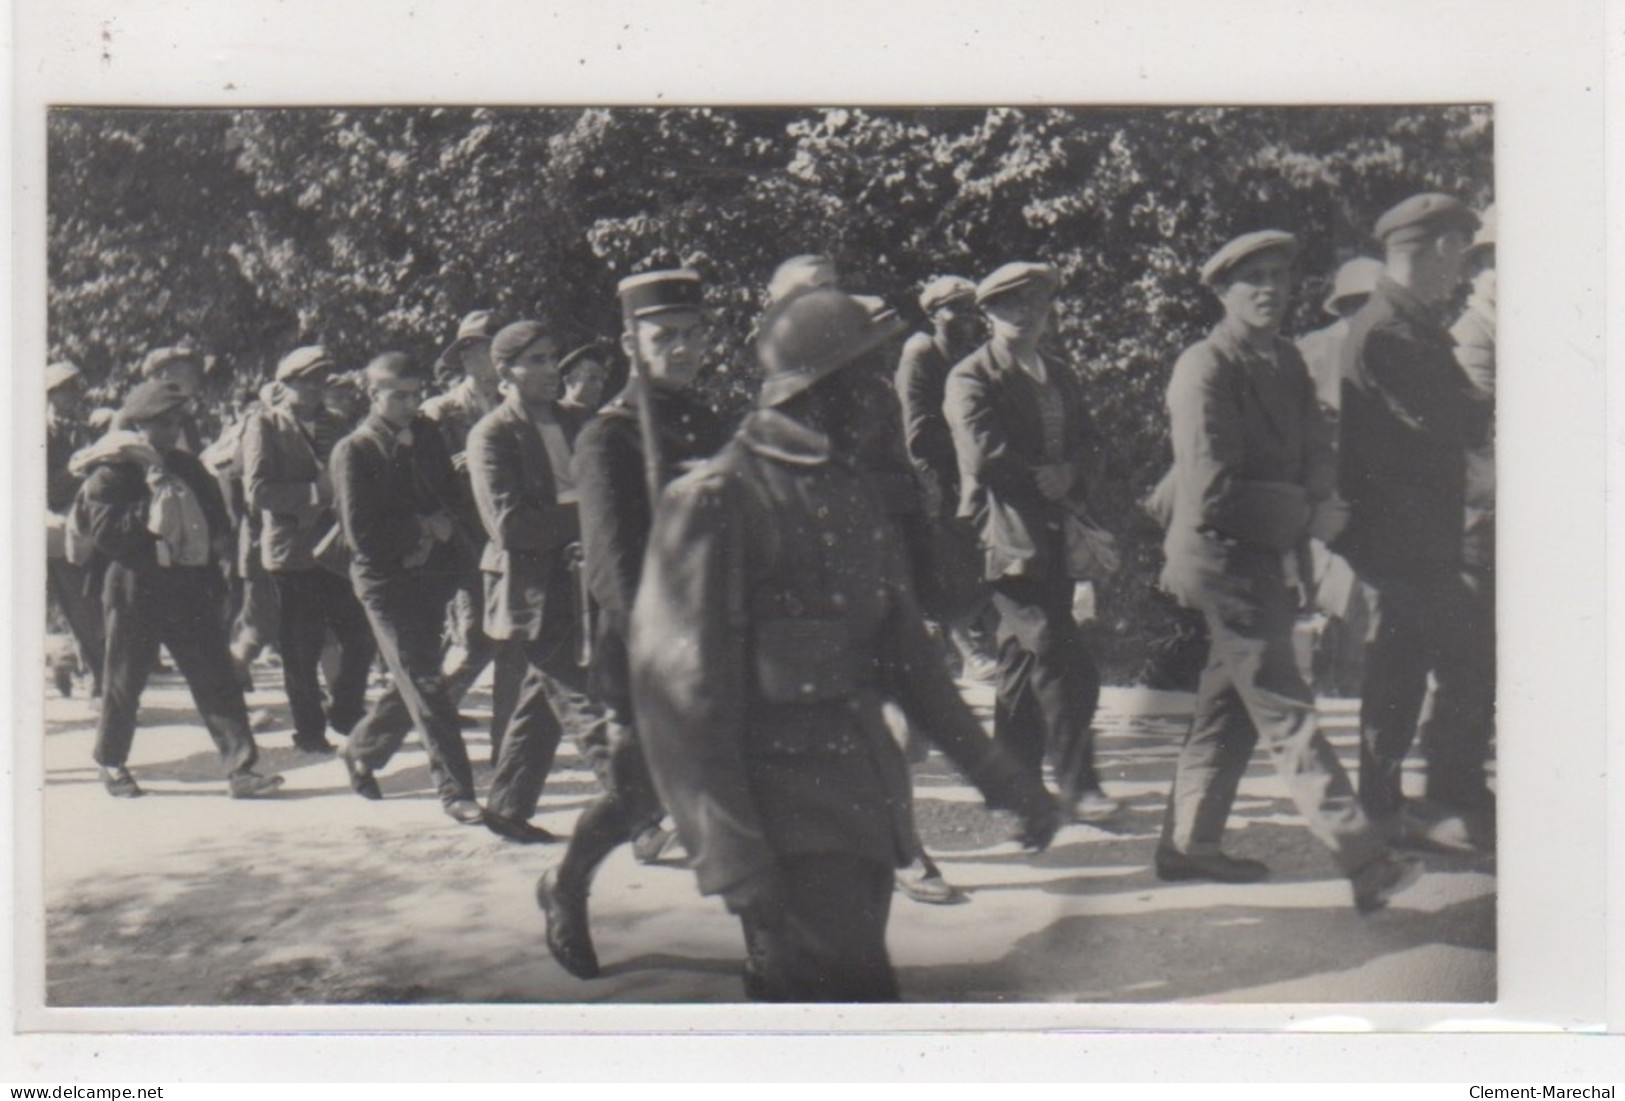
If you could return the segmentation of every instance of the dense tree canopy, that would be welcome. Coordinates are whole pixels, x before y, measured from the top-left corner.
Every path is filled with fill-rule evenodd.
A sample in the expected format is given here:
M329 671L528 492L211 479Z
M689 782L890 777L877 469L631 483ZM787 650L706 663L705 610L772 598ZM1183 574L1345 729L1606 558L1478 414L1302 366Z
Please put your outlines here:
M1202 259L1233 234L1273 225L1301 235L1305 282L1288 331L1317 328L1324 281L1340 261L1370 249L1369 226L1384 208L1419 189L1445 189L1480 207L1492 196L1492 113L1488 107L801 109L503 109L53 110L49 127L49 349L100 378L122 381L149 346L187 341L218 357L222 373L258 380L290 346L319 339L352 365L389 346L430 358L448 342L461 314L485 306L508 318L545 312L583 340L615 334L615 280L648 267L683 261L705 272L716 312L714 369L703 384L720 408L741 410L756 385L748 336L772 267L795 252L832 254L848 287L882 295L910 316L922 281L948 271L976 277L1013 258L1047 259L1065 275L1056 340L1084 375L1101 420L1116 433L1106 509L1127 540L1131 567L1103 594L1120 676L1145 638L1167 633L1172 614L1151 591L1160 553L1132 508L1168 461L1162 394L1174 356L1217 318L1217 306L1194 279Z

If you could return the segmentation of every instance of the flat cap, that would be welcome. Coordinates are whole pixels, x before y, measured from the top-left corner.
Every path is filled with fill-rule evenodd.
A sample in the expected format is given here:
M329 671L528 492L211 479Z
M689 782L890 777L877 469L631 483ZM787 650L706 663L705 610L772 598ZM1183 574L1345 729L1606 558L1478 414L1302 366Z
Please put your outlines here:
M498 332L491 342L491 355L493 363L499 366L510 364L517 360L531 347L545 337L553 337L553 331L541 322L533 320L521 320L506 326Z
M828 256L819 254L802 254L789 258L778 265L769 281L766 291L766 300L769 305L776 303L795 293L819 287L832 287L838 284L838 274L834 260Z
M975 288L974 295L976 304L980 306L996 298L1041 281L1052 291L1059 286L1060 278L1056 269L1051 265L1037 262L1017 261L1001 266L981 281Z
M1468 250L1469 254L1477 253L1483 250L1495 248L1498 225L1498 218L1495 204L1490 204L1480 217L1479 225L1471 245Z
M1259 253L1272 250L1284 250L1294 259L1301 248L1298 239L1289 232L1273 229L1266 229L1243 234L1226 243L1206 260L1200 270L1200 280L1205 286L1214 287L1227 272L1241 262Z
M881 297L872 295L852 295L851 297L867 312L872 323L892 325L899 321L899 316L896 310L892 307Z
M609 355L603 345L596 343L589 343L571 351L560 360L559 366L561 374L567 374L572 368L585 361L594 361L603 366Z
M461 320L457 332L457 339L460 340L471 337L491 337L495 329L495 317L493 311L480 308L469 313Z
M186 392L174 381L150 379L134 387L125 398L117 417L118 423L124 426L138 425L157 418L175 409L185 406L188 400Z
M617 292L625 312L630 318L641 319L677 311L700 312L703 308L703 283L699 273L690 269L670 269L643 273L622 279L617 286Z
M201 371L204 365L202 357L192 349L184 347L161 347L148 352L142 361L139 370L140 377L149 379L166 366L177 363L188 362L196 364Z
M47 365L45 372L46 393L50 393L64 384L82 377L80 369L70 362L63 361Z
M337 366L322 345L312 345L297 348L285 355L279 362L274 374L274 380L279 382L291 379L307 378L325 372L330 372Z
M1324 311L1335 316L1339 315L1339 306L1348 298L1370 295L1384 269L1380 261L1367 257L1356 257L1341 265L1334 278L1333 286L1323 305Z
M967 278L955 275L939 276L925 284L919 298L919 303L923 311L928 314L943 306L959 301L972 302L976 295L976 286Z
M1452 229L1458 229L1471 235L1479 226L1478 219L1467 206L1453 196L1437 192L1414 195L1391 208L1378 219L1374 228L1375 237L1386 244L1406 240L1417 240Z

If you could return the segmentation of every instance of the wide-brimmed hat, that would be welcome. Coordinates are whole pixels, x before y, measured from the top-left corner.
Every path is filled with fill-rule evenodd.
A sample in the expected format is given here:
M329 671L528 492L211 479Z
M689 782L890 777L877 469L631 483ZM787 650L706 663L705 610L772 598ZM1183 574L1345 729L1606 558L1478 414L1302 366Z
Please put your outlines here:
M1349 298L1368 296L1372 293L1383 270L1383 262L1367 257L1356 257L1342 264L1335 275L1332 289L1323 303L1324 311L1334 316L1340 316L1343 303Z

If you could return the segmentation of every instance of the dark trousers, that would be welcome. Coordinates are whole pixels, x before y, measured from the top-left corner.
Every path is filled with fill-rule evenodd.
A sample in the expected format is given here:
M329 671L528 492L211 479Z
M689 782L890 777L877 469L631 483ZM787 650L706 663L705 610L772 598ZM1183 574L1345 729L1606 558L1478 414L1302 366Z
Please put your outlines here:
M133 739L140 699L161 645L166 646L186 680L196 706L229 775L250 770L258 754L249 726L243 694L232 666L223 621L224 581L214 567L184 567L136 571L115 563L108 566L102 592L106 641L104 693L94 754L97 764L108 767L125 765Z
M273 572L280 608L279 648L282 662L284 684L294 724L295 745L315 745L325 742L328 723L340 734L349 734L364 713L368 675L377 650L367 618L347 579L321 568ZM338 659L328 684L329 700L325 708L318 676L324 644L330 628L338 646Z
M353 571L354 591L368 617L379 652L391 675L392 685L353 730L344 754L374 770L382 768L399 748L410 728L417 727L428 753L431 773L443 803L475 798L472 770L460 727L456 702L446 678L441 673L440 629L451 584L446 577L413 570L384 580ZM410 720L404 724L399 717L404 713Z
M1458 806L1477 807L1488 801L1484 769L1494 725L1495 671L1493 585L1487 592L1454 567L1420 567L1400 573L1368 576L1373 596L1362 697L1360 799L1373 820L1398 814L1404 801L1401 783L1403 764L1414 741L1430 672L1434 680L1434 693L1426 740L1428 797Z
M1385 847L1362 812L1350 780L1318 724L1314 698L1302 676L1291 644L1296 602L1284 585L1255 583L1259 603L1245 616L1232 609L1203 609L1209 635L1209 657L1199 683L1193 722L1179 757L1162 836L1163 843L1189 855L1217 854L1240 781L1261 736L1294 804L1316 838L1329 848L1343 871L1352 873L1383 854Z
M993 583L993 604L998 613L998 678L996 687L994 734L1035 777L1041 773L1046 748L1052 760L1063 803L1069 807L1085 792L1100 786L1094 762L1092 722L1100 696L1100 676L1091 651L1071 613L1072 582L1065 577L1047 578L1007 577Z
M102 691L105 642L100 580L102 567L75 565L63 559L47 559L48 594L56 601L74 639L82 662L91 675L95 694Z
M786 894L784 907L768 912L751 911L740 916L747 948L747 991L754 1000L774 1002L886 1002L899 1000L899 991L886 948L886 932L893 889L894 870L884 864L838 853L820 853L782 857L777 866Z
M579 816L559 869L558 880L561 890L586 894L598 865L618 846L627 843L660 820L665 815L632 725L623 720L623 710L610 712L604 723L605 745L594 748L594 770L605 790Z
M277 588L272 576L255 566L254 572L240 580L240 604L231 626L233 653L245 663L256 657L280 635L280 614Z
M463 574L448 605L446 651L454 644L462 646L463 657L447 675L459 702L486 667L495 663L492 692L491 759L494 764L499 758L501 745L518 700L521 682L525 674L525 659L522 649L500 647L484 630L484 577L478 569Z
M579 625L570 576L561 558L549 577L538 639L509 639L498 643L499 647L523 653L524 673L497 760L487 803L493 814L524 821L533 815L562 736L567 694L585 691L586 675L576 661L579 644Z

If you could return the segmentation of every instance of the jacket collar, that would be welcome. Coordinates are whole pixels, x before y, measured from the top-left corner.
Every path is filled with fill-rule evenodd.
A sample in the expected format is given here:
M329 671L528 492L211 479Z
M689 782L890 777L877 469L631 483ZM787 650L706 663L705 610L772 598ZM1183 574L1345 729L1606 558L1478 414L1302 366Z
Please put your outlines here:
M1396 313L1417 326L1432 330L1442 329L1442 306L1430 305L1408 288L1383 275L1378 278L1377 285L1373 292L1373 297L1379 297L1389 302Z
M363 423L363 427L374 435L381 443L385 452L392 459L401 445L410 445L412 441L411 426L399 430L378 414L369 412Z
M747 416L738 433L739 441L749 450L764 457L796 465L811 466L822 465L831 459L831 442L828 436L772 408L756 410Z
M1248 338L1247 327L1241 321L1227 317L1217 323L1211 331L1209 339L1223 351L1232 356L1240 358L1261 358L1266 356ZM1279 346L1283 339L1278 333L1271 345L1271 351L1278 360Z

